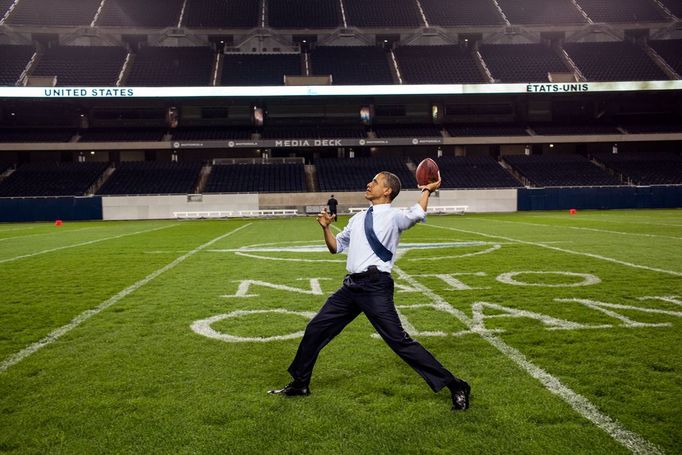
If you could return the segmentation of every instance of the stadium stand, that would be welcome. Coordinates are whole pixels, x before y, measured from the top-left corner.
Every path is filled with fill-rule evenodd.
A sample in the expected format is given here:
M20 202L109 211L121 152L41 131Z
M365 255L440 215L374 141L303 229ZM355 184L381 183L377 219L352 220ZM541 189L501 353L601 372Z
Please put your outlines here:
M102 195L129 195L152 194L186 194L194 192L194 186L197 180L202 166L200 162L121 162L116 169L96 193Z
M288 126L286 127L272 127L264 128L261 138L268 139L274 139L297 138L301 139L312 138L366 138L365 127L336 127L312 126L308 127L296 126L297 127Z
M299 54L224 54L220 80L220 84L224 86L247 86L270 85L284 85L284 75L301 75L301 58Z
M429 25L446 26L485 25L500 25L504 23L502 17L493 2L476 0L419 0Z
M625 129L628 133L633 134L658 133L669 133L682 132L682 121L673 119L641 119L643 120L635 119L629 119L620 123L621 127Z
M661 4L662 4L674 15L678 18L682 17L682 2L679 2L679 0L659 0Z
M504 44L502 45L480 45L479 50L494 79L504 82L548 82L548 72L569 72L569 70L554 50L543 44Z
M398 157L384 157L372 158L363 157L350 159L336 159L322 158L315 161L320 191L326 192L331 191L361 191L365 189L367 184L379 171L384 170L394 173L400 178L403 188L416 188L417 184L413 173L402 159Z
M610 153L596 154L595 159L609 168L620 174L624 179L633 184L640 185L658 185L673 184L677 185L682 184L682 157L672 153L649 151L640 151L614 154Z
M541 135L589 135L612 134L621 134L617 127L612 125L595 124L583 125L553 124L533 124L529 126L536 134Z
M108 166L108 163L63 163L40 162L36 163L28 163L20 166L10 175L0 182L0 197L20 197L84 195L97 180Z
M402 46L396 49L395 54L403 81L407 84L436 84L459 83L482 83L487 82L480 71L472 54L468 49L457 46L445 45L441 46Z
M13 25L35 25L37 24L45 26L89 26L92 22L100 5L101 0L23 0L16 3L14 10L11 12L6 22Z
M210 85L212 64L214 55L211 49L207 47L143 47L137 54L131 70L126 82L127 86L205 86Z
M203 193L232 193L255 192L306 192L305 168L303 164L233 164L229 165L213 165Z
M183 0L147 0L143 1L135 0L108 0L103 3L102 11L95 25L100 26L137 27L151 27L160 28L177 26L180 18ZM99 7L99 0L97 2Z
M442 188L460 189L465 188L473 189L478 188L511 188L523 186L511 175L493 158L487 155L480 155L478 156L450 156L437 158L436 161L441 171L442 181Z
M412 125L408 126L397 126L393 127L383 126L376 126L374 129L378 138L395 137L440 137L442 136L440 128L426 125L422 126L416 125Z
M4 16L9 9L10 6L15 3L15 0L0 0L0 18L4 17Z
M581 24L586 22L585 18L578 10L571 0L496 0L502 11L512 24Z
M662 10L653 1L645 0L619 0L615 8L613 0L579 0L579 4L590 18L595 22L636 22L661 21L667 19Z
M21 75L34 53L34 46L22 45L0 45L0 85L5 86L13 86L18 84Z
M363 27L418 27L423 25L416 2L412 0L374 0L370 2L363 0L343 0L347 21L349 26Z
M504 160L509 164L522 176L526 178L531 186L540 187L594 186L610 186L623 184L617 178L611 175L581 155L573 154L551 154L549 155L504 155Z
M673 39L669 40L652 40L648 43L651 48L655 50L678 75L682 75L682 39Z
M527 136L528 134L526 127L518 125L483 125L479 124L469 125L458 125L449 125L445 127L449 135L453 137L468 137L501 136Z
M247 128L189 128L185 129L180 129L172 131L172 136L173 140L185 141L208 140L214 140L218 141L222 140L249 139L251 138L251 130Z
M311 74L320 75L332 75L332 85L392 84L393 80L390 70L388 57L382 48L369 46L318 46L311 54Z
M34 142L38 143L43 142L69 142L74 135L74 131L64 130L60 129L48 130L20 129L0 129L0 143L19 143Z
M87 46L58 46L46 50L41 56L31 75L36 76L57 76L57 86L115 86L127 55L127 51L123 47Z
M640 47L629 42L586 42L582 43L565 43L564 48L579 68L588 81L629 81L652 80L668 80L667 76L648 56Z
M340 4L339 0L267 0L268 21L269 25L274 28L306 28L310 29L335 28L342 25L342 18Z
M81 132L79 142L123 142L146 141L160 141L164 135L164 131L154 130L117 129L119 130L85 130Z
M202 28L252 28L259 26L259 8L260 2L254 1L224 0L188 0L186 6L184 15L182 25L187 27Z

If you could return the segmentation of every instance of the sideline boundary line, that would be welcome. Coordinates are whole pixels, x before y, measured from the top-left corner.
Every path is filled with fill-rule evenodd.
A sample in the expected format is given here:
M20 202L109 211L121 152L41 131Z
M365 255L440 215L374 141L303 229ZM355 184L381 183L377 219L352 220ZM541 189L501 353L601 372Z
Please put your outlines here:
M17 260L40 255L56 251L83 246L100 242L124 237L134 235L156 231L173 227L179 225L179 223L176 223L169 225L146 230L138 231L130 233L122 234L110 237L93 240L76 244L59 247L28 254L0 260L0 264L5 263L12 262Z
M589 253L570 250L549 245L542 243L530 242L497 235L487 234L479 232L444 226L429 224L424 224L424 226L440 229L456 231L486 237L500 239L519 244L523 244L545 248L570 254L589 257L596 259L602 260L633 268L637 268L677 276L682 276L682 272L679 272L636 264L604 256Z
M40 340L30 345L18 352L9 356L0 363L0 373L4 372L14 365L20 362L32 354L49 345L87 320L105 310L165 272L172 269L179 264L195 254L216 242L221 240L231 235L252 224L253 223L247 223L232 230L227 233L215 238L204 244L177 258L173 261L160 269L153 272L142 279L101 303L97 307L84 311L65 325L53 331Z
M624 427L621 423L602 412L586 398L566 386L556 377L529 361L520 351L506 343L499 337L488 331L481 331L476 329L473 324L473 320L460 310L455 308L433 291L420 283L414 278L406 273L395 264L394 269L400 278L404 280L430 298L437 307L453 315L471 330L476 332L485 340L532 377L537 380L551 393L559 397L580 415L607 433L610 437L635 454L663 454L660 448L637 434Z
M523 225L552 228L560 228L591 231L600 233L613 234L638 236L678 240L682 240L682 237L677 237L673 236L652 234L624 232L576 226L556 225L550 225L539 223L524 222L520 221L498 220L483 217L479 217L474 220L482 220L500 223L505 223ZM475 219L467 219L471 221Z

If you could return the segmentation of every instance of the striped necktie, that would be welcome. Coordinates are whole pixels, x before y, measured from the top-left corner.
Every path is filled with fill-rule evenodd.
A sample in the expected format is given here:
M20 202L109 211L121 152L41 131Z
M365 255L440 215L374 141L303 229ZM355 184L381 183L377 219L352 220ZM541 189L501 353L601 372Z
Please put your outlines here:
M370 206L366 213L364 225L365 233L368 240L369 244L373 251L382 261L387 262L391 260L393 256L392 252L390 251L379 241L373 228L373 207Z

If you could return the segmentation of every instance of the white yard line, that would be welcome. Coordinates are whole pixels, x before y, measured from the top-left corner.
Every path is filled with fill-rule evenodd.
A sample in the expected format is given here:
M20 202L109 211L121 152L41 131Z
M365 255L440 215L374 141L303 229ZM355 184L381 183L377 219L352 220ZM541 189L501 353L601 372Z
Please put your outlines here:
M105 241L124 237L134 235L166 229L177 225L180 223L175 223L170 225L129 233L89 241L76 244L49 249L5 259L0 259L0 264L40 255L56 251L88 245Z
M639 221L640 217L627 218L614 215L589 215L579 214L575 216L575 221L593 221L609 223L628 224L651 225L661 227L682 227L682 224L677 223L661 222L654 223L654 222ZM534 218L539 218L560 219L565 220L567 216L549 215L530 215ZM680 221L676 218L669 218L669 220L676 221ZM636 219L638 219L638 221L632 221Z
M36 226L32 226L28 227L11 228L5 229L0 229L0 233L12 231L27 230L34 229L35 227Z
M480 232L430 224L424 224L424 226L466 233L490 238L501 239L512 242L545 248L570 254L588 257L614 263L628 267L641 269L677 276L682 276L682 272L680 272L641 265L628 262L604 256L588 253L570 250L549 245L544 243L530 242L497 235L485 234Z
M577 230L582 230L602 233L624 235L638 236L654 238L662 238L678 240L682 240L682 237L669 236L665 235L626 232L583 227L559 225L551 225L539 223L535 223L516 221L502 220L480 217L473 219L469 219L469 221L476 220L482 220L500 223L504 223L534 226L549 228L563 228Z
M420 291L427 297L439 308L455 316L472 331L476 331L480 336L523 370L539 382L551 393L558 396L579 414L604 431L616 441L635 454L663 454L659 448L639 435L625 428L621 423L602 412L586 398L566 386L556 377L531 362L518 350L509 345L501 339L488 331L477 330L472 319L463 312L455 308L434 292L403 271L395 265L393 270L398 273L398 276Z
M41 236L58 234L54 231L52 232L48 232L32 234L22 235L3 238L0 238L0 242L5 241L19 239L23 239L28 237ZM65 234L87 230L98 229L94 227L90 227L88 228L84 228L73 230L64 231L59 233L60 234L64 233Z
M151 281L163 273L172 269L179 264L195 254L216 242L221 240L252 224L248 223L237 228L212 240L177 258L172 262L148 275L144 278L118 293L107 300L101 303L97 307L85 311L74 318L67 324L53 331L42 339L30 345L18 352L8 357L0 363L0 373L4 372L11 367L37 351L51 344L87 320L103 311L121 300L133 292Z

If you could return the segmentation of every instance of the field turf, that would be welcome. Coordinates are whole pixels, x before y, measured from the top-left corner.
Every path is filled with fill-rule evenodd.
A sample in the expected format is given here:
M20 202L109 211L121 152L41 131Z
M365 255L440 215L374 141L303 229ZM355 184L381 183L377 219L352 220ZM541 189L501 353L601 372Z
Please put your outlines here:
M195 221L79 222L0 225L0 453L70 454L123 453L391 453L682 453L682 210L622 211L536 212L432 217L404 234L394 274L397 304L406 329L452 371L472 384L471 408L464 412L450 412L449 392L433 393L418 375L389 350L362 314L321 352L307 398L288 398L265 394L289 381L287 369L307 320L342 282L345 256L326 253L320 229L313 218Z

